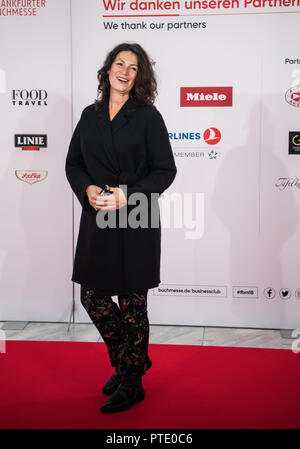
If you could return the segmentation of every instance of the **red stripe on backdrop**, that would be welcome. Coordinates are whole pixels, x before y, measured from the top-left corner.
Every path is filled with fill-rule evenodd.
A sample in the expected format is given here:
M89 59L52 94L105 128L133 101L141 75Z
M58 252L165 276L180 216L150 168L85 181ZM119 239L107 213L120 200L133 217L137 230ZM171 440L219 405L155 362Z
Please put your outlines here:
M300 11L277 11L269 12L263 11L265 12L241 13L211 13L207 14L203 13L197 14L159 14L153 15L139 14L135 15L131 14L127 15L104 15L101 17L108 18L114 18L127 17L125 18L132 17L185 17L218 16L226 16L239 15L237 16L244 15L256 15L279 14L295 14L300 13Z
M61 428L152 429L277 428L300 428L299 406L300 400L300 355L288 350L151 344L148 352L154 364L143 378L146 399L128 410L105 416L99 409L107 397L101 391L102 385L112 373L104 343L17 341L7 341L6 354L0 354L0 384L1 392L0 425L1 429Z
M178 14L147 14L139 15L141 14L133 15L135 14L130 14L128 15L103 15L104 18L120 18L137 17L177 17L180 15Z

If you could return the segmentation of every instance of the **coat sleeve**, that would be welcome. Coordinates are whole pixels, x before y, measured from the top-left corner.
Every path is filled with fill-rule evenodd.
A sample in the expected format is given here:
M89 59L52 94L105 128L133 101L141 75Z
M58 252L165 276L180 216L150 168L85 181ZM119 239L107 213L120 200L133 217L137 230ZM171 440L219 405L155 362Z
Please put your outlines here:
M147 147L149 166L150 170L147 176L141 179L135 184L127 188L127 194L128 198L131 193L142 192L148 196L152 193L157 193L160 195L171 185L176 175L177 171L167 129L161 114L154 106L147 121L146 132L145 138Z
M83 157L82 157L80 141L80 132L81 118L75 129L70 143L66 160L65 167L66 176L72 189L79 201L82 207L86 209L90 207L86 193L86 188L90 185L94 184L92 180L87 172Z

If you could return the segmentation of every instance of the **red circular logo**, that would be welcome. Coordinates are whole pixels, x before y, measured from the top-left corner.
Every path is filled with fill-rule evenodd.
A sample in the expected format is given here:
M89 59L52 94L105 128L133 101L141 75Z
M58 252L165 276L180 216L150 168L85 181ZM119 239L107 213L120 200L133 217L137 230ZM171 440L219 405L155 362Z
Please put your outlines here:
M221 133L217 128L211 127L207 129L206 129L203 135L203 137L206 143L210 145L214 145L218 143L221 139Z
M300 91L296 91L292 93L291 94L291 99L296 102L299 103L300 103Z
M296 85L298 86L294 86L287 90L285 97L286 101L291 105L296 107L300 107L300 85Z

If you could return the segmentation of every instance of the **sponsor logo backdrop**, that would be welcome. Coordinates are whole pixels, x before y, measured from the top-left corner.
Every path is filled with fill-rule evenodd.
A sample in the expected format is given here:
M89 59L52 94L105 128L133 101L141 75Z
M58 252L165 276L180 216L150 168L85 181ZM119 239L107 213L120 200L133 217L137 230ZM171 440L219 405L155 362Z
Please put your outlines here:
M26 2L29 7L23 7L23 2L0 2L0 35L1 39L0 60L0 100L1 134L0 198L1 210L0 233L0 320L67 321L70 316L73 286L70 280L70 269L72 262L72 195L65 180L64 165L67 148L72 130L71 111L71 49L70 4L68 0Z
M7 213L2 223L1 272L2 319L67 320L72 308L72 289L71 280L73 246L76 242L80 215L80 205L71 193L64 176L64 162L70 137L84 107L95 100L97 85L96 74L108 51L122 41L140 42L155 61L160 93L156 104L165 119L178 169L177 178L160 201L162 217L162 284L149 292L149 317L152 324L179 324L281 328L299 327L300 294L299 268L300 264L299 241L300 190L296 181L300 176L297 154L299 122L298 94L300 82L300 65L298 46L300 34L298 25L300 6L295 2L225 2L176 2L122 2L94 0L85 3L80 0L52 0L37 10L35 16L8 15L7 11L0 17L2 42L6 41L0 68L1 118L6 125L2 134L1 201ZM176 226L171 215L171 228L163 227L170 199L175 192L190 194L194 228ZM47 136L47 146L40 146L40 151L22 151L24 136ZM90 321L79 301L79 285L74 285L76 321ZM20 136L20 148L15 147L14 135Z

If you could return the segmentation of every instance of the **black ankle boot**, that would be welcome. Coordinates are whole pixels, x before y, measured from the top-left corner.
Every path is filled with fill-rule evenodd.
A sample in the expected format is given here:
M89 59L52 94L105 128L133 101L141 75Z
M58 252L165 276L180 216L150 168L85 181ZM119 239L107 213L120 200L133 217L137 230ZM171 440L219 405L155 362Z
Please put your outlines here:
M114 372L107 382L104 385L102 389L102 392L107 395L109 395L115 392L120 384L122 379L122 375L116 372ZM152 365L152 360L148 356L146 370L148 370Z
M131 407L136 403L142 401L145 397L145 392L143 388L142 381L142 376L138 376L130 374L127 374L123 376L120 384L116 391L106 401L101 407L101 411L105 413L112 413L120 411L125 410Z
M115 392L117 389L122 379L122 375L116 372L114 372L107 382L104 385L102 389L102 392L105 394L109 395Z

